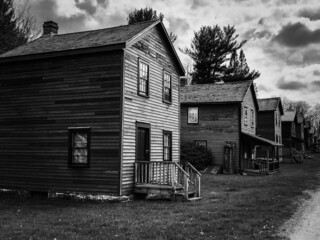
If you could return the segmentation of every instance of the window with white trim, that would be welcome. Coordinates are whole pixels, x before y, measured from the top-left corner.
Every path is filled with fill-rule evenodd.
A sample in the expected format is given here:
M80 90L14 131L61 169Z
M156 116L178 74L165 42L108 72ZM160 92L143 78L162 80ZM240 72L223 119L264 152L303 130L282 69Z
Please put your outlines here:
M163 131L163 160L166 161L171 161L172 159L172 132L168 131Z
M191 124L198 124L199 121L198 116L198 107L189 107L188 110L188 123Z
M149 96L149 65L145 63L140 60L139 61L139 68L138 91L138 95L144 96L147 97Z
M246 107L244 107L244 125L248 125L248 108Z
M166 72L164 72L163 77L163 100L164 102L171 103L172 99L172 87L171 82L172 76Z

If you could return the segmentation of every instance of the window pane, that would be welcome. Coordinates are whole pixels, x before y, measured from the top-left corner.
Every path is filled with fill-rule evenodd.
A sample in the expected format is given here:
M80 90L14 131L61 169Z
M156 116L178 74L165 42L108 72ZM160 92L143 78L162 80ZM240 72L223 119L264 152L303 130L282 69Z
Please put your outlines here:
M73 147L86 147L87 145L87 134L85 133L81 133L77 132L79 133L73 133Z
M166 133L164 136L164 146L167 147L169 146L169 137Z
M72 157L73 163L87 163L87 156L88 152L87 149L77 149L77 148L73 150L73 159Z
M169 150L168 152L169 149L168 148L164 148L164 160L169 160Z
M188 123L198 123L198 108L196 107L192 107L188 108Z

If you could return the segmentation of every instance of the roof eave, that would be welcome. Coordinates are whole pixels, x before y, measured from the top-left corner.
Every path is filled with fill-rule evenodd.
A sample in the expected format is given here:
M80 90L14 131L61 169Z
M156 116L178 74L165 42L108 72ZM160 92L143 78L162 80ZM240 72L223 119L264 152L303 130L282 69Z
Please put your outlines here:
M121 43L117 44L114 44L105 46L93 47L84 48L78 49L71 49L60 51L52 52L24 55L0 58L0 63L5 63L21 61L28 60L35 60L49 58L59 57L63 56L63 57L67 56L83 54L100 52L118 50L125 48L125 43Z
M228 102L181 102L179 103L184 105L189 104L213 104L211 105L218 104L231 104L240 103L243 101L230 101Z

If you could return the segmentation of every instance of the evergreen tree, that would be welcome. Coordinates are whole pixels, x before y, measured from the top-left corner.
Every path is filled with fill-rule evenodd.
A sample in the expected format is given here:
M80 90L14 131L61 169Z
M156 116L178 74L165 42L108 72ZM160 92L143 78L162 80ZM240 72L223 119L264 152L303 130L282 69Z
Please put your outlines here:
M135 9L130 13L129 14L127 19L129 25L132 24L139 22L154 20L160 19L158 20L163 21L164 15L161 13L158 15L156 10L154 10L150 7L145 7L147 8ZM177 35L170 32L169 37L172 43L177 39Z
M224 82L248 80L257 78L260 74L255 71L250 72L250 70L246 62L245 55L241 49L239 58L237 52L247 41L237 41L238 35L236 34L234 26L226 26L221 28L217 25L213 27L204 26L197 32L196 32L191 44L191 48L186 48L182 51L191 57L194 62L194 71L192 74L194 84L195 83L201 84L206 83L213 83L219 81L226 81Z
M33 38L37 32L35 33L37 27L36 20L29 12L28 0L20 9L16 8L18 3L13 0L1 0L0 3L0 54L1 54L14 48L25 43L29 40Z
M234 51L231 56L230 59L228 70L227 69L226 74L223 78L223 82L232 82L248 80L253 80L259 77L260 73L259 72L254 70L250 72L250 69L247 63L245 55L242 49L240 50L239 59L238 56L237 51Z

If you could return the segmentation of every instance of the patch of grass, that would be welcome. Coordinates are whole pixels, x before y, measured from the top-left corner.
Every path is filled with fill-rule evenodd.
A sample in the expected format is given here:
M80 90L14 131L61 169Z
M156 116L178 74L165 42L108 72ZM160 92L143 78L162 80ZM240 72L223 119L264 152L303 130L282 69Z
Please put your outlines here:
M205 174L202 179L202 200L198 202L138 201L117 203L86 201L69 199L33 199L24 194L19 196L16 192L0 192L0 239L138 239L179 239L280 239L275 235L277 230L285 220L289 219L298 206L297 199L311 197L303 190L317 188L320 177L320 156L306 160L303 164L282 164L280 173L267 176L215 175Z

